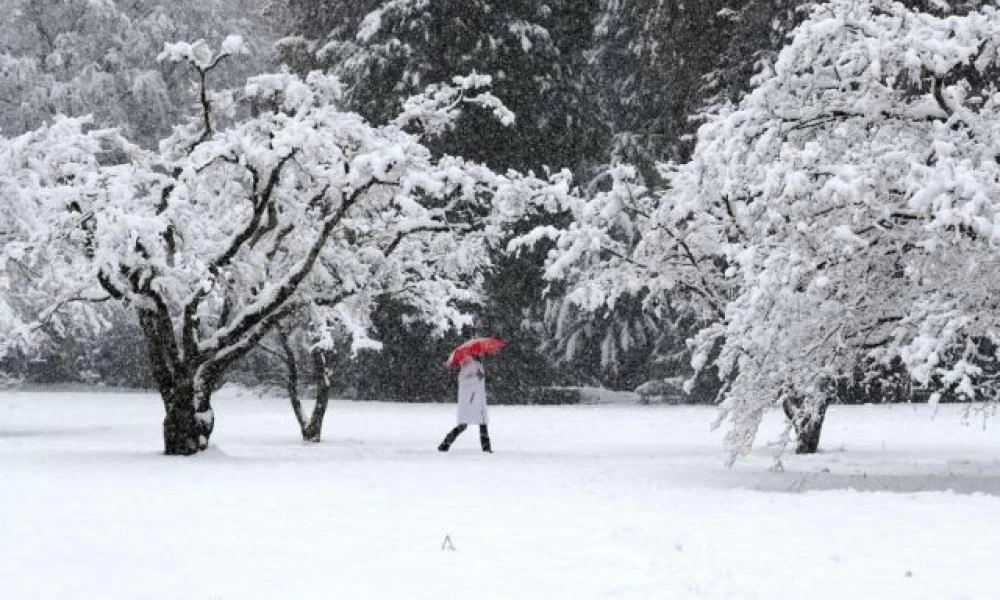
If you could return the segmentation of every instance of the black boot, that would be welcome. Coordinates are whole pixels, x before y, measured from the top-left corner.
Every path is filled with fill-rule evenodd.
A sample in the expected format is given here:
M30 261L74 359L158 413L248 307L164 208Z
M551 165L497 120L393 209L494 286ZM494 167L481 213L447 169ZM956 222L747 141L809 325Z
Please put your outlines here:
M492 453L490 438L489 438L487 425L483 424L480 427L480 439L481 447L483 452Z
M449 432L438 447L438 450L442 452L447 452L452 444L456 439L467 427L465 424L459 424Z

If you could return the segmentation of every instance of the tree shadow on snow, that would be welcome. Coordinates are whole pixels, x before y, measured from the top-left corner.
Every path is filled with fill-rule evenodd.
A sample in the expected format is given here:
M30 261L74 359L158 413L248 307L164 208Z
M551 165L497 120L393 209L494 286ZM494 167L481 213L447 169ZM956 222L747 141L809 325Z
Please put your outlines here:
M30 438L52 438L83 437L97 435L103 435L113 430L112 426L91 426L74 428L66 427L53 428L49 427L33 429L27 428L5 429L0 429L0 440L7 439Z
M841 464L817 464L812 468L807 464L785 465L784 469L762 469L760 465L738 467L727 476L729 486L768 492L791 493L834 491L883 492L897 493L950 492L961 494L983 494L1000 496L1000 460L940 460L934 463L890 463L868 464L861 462Z

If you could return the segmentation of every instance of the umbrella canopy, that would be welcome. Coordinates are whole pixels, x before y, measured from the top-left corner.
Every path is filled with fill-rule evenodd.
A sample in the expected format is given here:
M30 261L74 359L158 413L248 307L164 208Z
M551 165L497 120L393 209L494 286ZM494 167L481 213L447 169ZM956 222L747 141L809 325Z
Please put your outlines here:
M467 357L483 355L495 353L506 345L503 340L495 337L483 337L468 340L457 347L453 350L447 362L447 366L452 367L459 366Z

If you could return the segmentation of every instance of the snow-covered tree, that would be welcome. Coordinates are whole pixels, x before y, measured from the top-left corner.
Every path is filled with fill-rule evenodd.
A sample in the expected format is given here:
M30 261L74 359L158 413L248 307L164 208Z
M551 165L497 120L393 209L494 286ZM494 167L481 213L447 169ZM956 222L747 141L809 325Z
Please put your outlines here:
M303 57L310 57L305 68L323 68L343 79L347 105L378 124L394 116L406 98L431 84L448 82L454 76L474 71L493 77L493 92L516 116L516 122L506 126L471 110L462 115L453 135L444 135L432 147L476 160L495 168L538 169L542 165L573 168L603 150L600 124L596 118L595 94L587 85L586 51L590 45L596 1L498 2L490 0L394 0L378 2L294 3L286 9L301 18L291 20L292 33L300 35L278 43L286 58L300 64ZM314 18L318 3L326 7L323 18ZM329 24L330 30L316 32L317 23Z
M733 459L749 450L765 410L783 405L806 450L814 449L824 410L839 380L870 364L876 377L899 360L918 384L949 389L972 400L995 397L998 326L994 282L1000 280L997 257L1000 186L1000 96L997 86L1000 15L992 5L944 16L921 12L893 2L836 0L813 8L772 67L755 78L755 89L738 104L705 115L692 160L665 172L670 188L662 194L631 251L608 236L611 218L622 218L624 202L596 204L567 231L556 232L560 251L549 264L553 277L584 265L578 284L581 306L608 301L582 256L599 256L597 272L641 264L653 283L636 276L625 279L680 291L723 316L695 337L694 366L716 365L726 384L719 423L729 421L726 443Z
M421 308L433 325L443 328L466 322L456 303L474 299L477 274L489 256L485 247L538 198L566 193L566 185L495 173L456 157L433 158L411 127L425 132L446 131L458 105L481 104L505 120L508 113L482 88L490 82L481 75L455 79L453 85L436 85L407 102L397 120L375 128L359 116L336 108L340 87L336 79L314 72L304 80L287 72L257 76L236 92L212 92L204 83L225 58L246 51L241 38L229 36L215 52L205 42L168 44L160 58L188 64L199 82L201 114L165 139L156 153L142 150L110 130L87 130L86 119L61 119L42 129L2 142L0 161L0 187L4 196L0 256L0 316L4 345L32 343L45 327L88 329L101 327L101 303L111 301L130 306L138 318L165 408L164 441L167 454L190 454L206 448L214 425L211 397L229 367L293 312L304 311L318 336L333 322L351 332L358 346L368 345L370 298L391 291ZM217 116L233 115L237 102L251 102L258 115L221 128Z
M293 413L304 441L317 443L321 441L323 425L329 403L331 390L331 370L336 349L322 346L310 334L310 323L297 322L294 317L278 325L271 336L275 343L272 347L268 340L262 341L259 346L263 352L277 358L284 369L281 379L290 402ZM315 390L315 397L311 410L307 411L302 402L301 392L303 388L301 381L307 372L312 385Z
M995 342L998 325L991 286L996 279L996 200L1000 184L1000 98L996 85L1000 16L994 6L945 18L909 9L900 3L837 1L815 7L770 70L757 77L757 87L736 107L718 112L700 130L694 157L672 180L677 196L671 210L713 215L727 235L719 239L742 290L727 307L725 321L699 335L702 360L712 344L723 343L717 366L730 384L721 410L732 426L726 439L734 455L748 451L765 409L782 403L802 441L815 435L806 450L814 450L823 413L837 382L873 359L884 366L899 358L919 384L955 387L969 398L991 398L995 391L981 341Z
M701 217L663 209L669 201L665 192L652 192L642 185L635 167L620 164L599 175L583 193L569 197L559 208L571 217L567 227L540 227L512 242L515 248L549 238L554 244L547 257L545 277L553 283L550 293L555 295L550 306L553 342L566 360L597 347L602 369L620 366L634 350L652 353L651 359L677 369L679 360L691 360L679 338L721 318L734 284L724 277L715 223Z
M605 112L614 129L614 152L619 158L651 168L644 175L649 179L655 179L654 162L685 157L691 144L683 138L695 129L688 117L702 107L705 97L701 92L704 76L717 66L726 44L725 20L718 12L729 3L724 0L703 0L699 2L686 2L679 0L602 0L600 16L597 23L593 65L600 82L600 94Z
M636 167L642 183L655 190L664 185L658 164L667 160L685 160L690 154L699 121L692 117L722 99L737 98L748 90L755 65L772 60L790 28L788 23L804 0L708 0L694 3L675 0L603 0L597 27L591 67L599 80L598 92L603 110L614 132L610 153L615 163L628 162ZM671 292L672 300L655 296L626 296L597 312L581 310L574 300L553 289L548 312L551 338L562 355L573 355L573 363L589 363L589 371L601 373L605 385L630 387L664 377L682 379L691 375L690 354L683 340L705 322L702 315L686 310L683 298ZM712 376L699 378L697 392L689 396L688 401L708 401L716 395ZM594 185L604 185L608 179L602 174Z
M541 172L543 165L574 168L592 161L607 148L587 58L597 1L516 2L437 0L433 2L369 0L352 3L329 0L320 2L291 2L280 7L290 22L287 32L294 35L278 43L284 59L298 70L320 68L338 75L344 83L347 106L378 124L392 118L408 96L430 84L447 82L455 75L473 71L492 77L491 91L515 114L513 123L501 124L485 110L463 110L454 129L427 143L433 152L459 155L501 170L511 168ZM552 380L551 362L534 350L541 343L535 329L541 313L539 259L533 255L511 259L497 254L487 282L489 301L478 309L474 327L467 334L501 335L511 343L503 361L491 373L491 385L497 397L523 397L526 388ZM415 330L409 338L397 340L406 348L391 356L402 369L412 369L416 376L396 380L404 384L392 390L380 385L377 391L391 397L441 396L448 391L436 374L437 357L421 364L423 335ZM377 371L362 379L361 389L375 385ZM402 330L402 315L396 315L396 330ZM356 366L362 372L369 368L365 361ZM394 303L381 313L401 308Z
M188 73L184 66L155 60L165 43L177 39L206 39L217 44L222 38L221 31L243 34L255 51L221 75L225 84L236 84L250 75L262 72L273 62L269 36L260 13L263 0L216 0L182 1L144 0L135 2L80 0L9 0L3 4L4 18L0 25L0 133L8 136L20 134L50 122L58 115L92 115L99 126L119 126L130 139L148 148L167 135L183 115L191 114L194 107Z

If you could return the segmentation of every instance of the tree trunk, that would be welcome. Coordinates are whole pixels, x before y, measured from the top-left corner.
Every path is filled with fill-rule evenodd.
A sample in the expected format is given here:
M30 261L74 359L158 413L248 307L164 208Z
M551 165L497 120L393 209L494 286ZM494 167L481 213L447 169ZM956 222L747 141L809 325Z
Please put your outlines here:
M321 442L322 427L329 400L329 380L326 357L324 351L317 349L312 352L315 382L316 380L316 401L309 422L302 428L303 440L316 443Z
M214 426L214 414L210 402L211 386L199 386L198 390L192 381L174 382L172 393L165 393L161 388L166 410L166 415L163 422L164 446L166 455L192 455L207 448Z
M783 400L782 405L786 416L792 424L795 430L797 439L796 454L812 454L817 452L826 410L829 403L826 399L814 405L807 405L801 396L787 395Z
M139 308L137 312L146 341L151 370L156 380L166 413L163 423L164 451L166 455L191 455L207 448L214 425L214 414L211 407L210 398L213 388L210 382L205 380L205 370L200 372L196 364L184 361L180 358L171 323L165 310L155 310Z
M298 372L295 354L289 342L287 332L279 330L277 336L282 349L281 357L287 369L286 389L289 395L291 405L304 441L316 443L321 442L322 426L329 400L329 381L326 356L323 350L318 349L312 350L313 366L313 372L316 384L316 400L311 413L307 421L298 393Z

